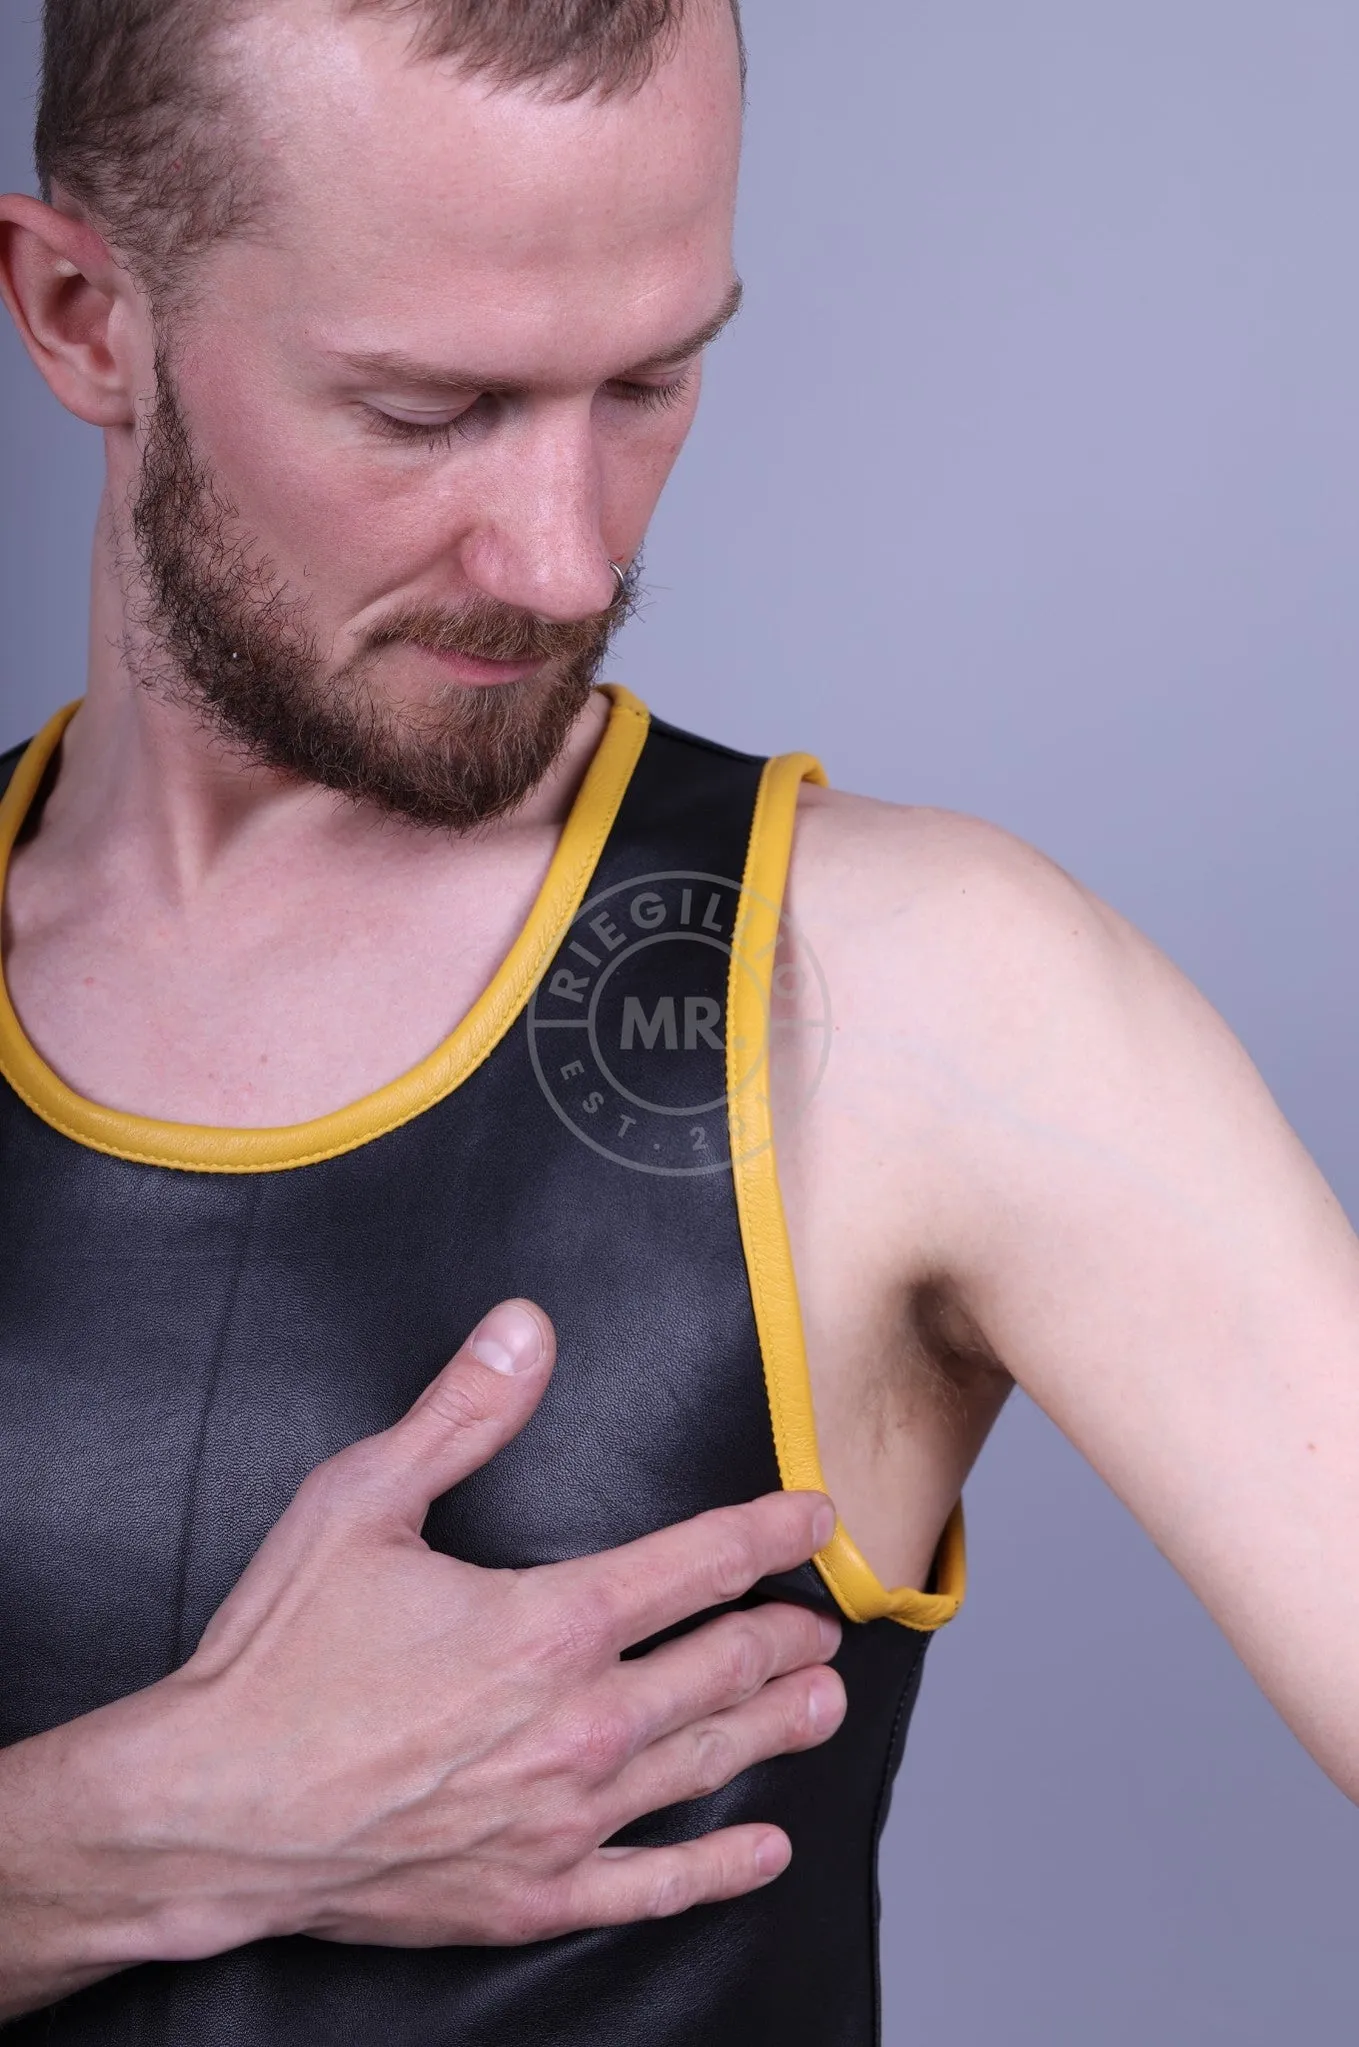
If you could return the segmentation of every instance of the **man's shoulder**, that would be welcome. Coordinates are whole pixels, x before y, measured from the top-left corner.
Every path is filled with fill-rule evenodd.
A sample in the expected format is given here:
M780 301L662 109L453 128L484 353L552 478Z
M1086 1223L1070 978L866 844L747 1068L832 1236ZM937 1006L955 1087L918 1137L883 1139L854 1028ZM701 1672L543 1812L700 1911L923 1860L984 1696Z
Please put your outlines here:
M868 1077L948 1075L960 1102L1026 1102L1041 1118L1074 1086L1112 1084L1119 1074L1132 1090L1146 1082L1148 1063L1235 1065L1240 1053L1220 1019L1169 959L1110 906L1035 848L997 826L958 814L812 789L800 809L787 902L792 928L805 935L819 961L846 1052L852 1044Z
M1002 828L976 817L926 806L899 805L809 784L802 793L790 875L789 908L794 917L836 932L836 950L866 973L891 971L895 963L953 965L974 987L1030 969L1099 972L1134 954L1155 958L1154 948L1095 894L1036 848Z

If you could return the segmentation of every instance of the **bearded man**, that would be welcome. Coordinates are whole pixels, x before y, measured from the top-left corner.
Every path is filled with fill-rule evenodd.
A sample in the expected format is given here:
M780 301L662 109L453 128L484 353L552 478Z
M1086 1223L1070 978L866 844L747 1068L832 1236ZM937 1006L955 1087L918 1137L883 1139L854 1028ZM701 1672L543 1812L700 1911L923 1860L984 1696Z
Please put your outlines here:
M988 826L836 794L805 755L762 762L675 730L596 677L633 594L645 528L696 409L703 353L739 302L731 252L744 64L731 0L49 0L37 153L44 197L0 204L0 284L32 357L61 403L105 434L87 693L3 763L4 990L0 990L0 2008L17 2040L75 2043L757 2043L860 2047L877 2037L874 1854L928 1639L962 1599L961 1484L1015 1380L1058 1421L1199 1592L1291 1725L1346 1792L1359 1788L1358 1244L1232 1037L1164 960L1063 874Z

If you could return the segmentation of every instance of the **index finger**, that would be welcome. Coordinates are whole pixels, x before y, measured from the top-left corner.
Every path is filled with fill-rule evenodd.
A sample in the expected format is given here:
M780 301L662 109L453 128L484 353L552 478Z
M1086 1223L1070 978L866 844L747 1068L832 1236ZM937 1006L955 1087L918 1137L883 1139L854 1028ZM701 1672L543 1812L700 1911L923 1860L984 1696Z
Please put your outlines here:
M764 1577L796 1569L829 1543L836 1525L835 1510L823 1493L780 1492L746 1504L714 1510L601 1555L558 1566L601 1619L605 1635L615 1652L631 1647L708 1609L739 1599Z

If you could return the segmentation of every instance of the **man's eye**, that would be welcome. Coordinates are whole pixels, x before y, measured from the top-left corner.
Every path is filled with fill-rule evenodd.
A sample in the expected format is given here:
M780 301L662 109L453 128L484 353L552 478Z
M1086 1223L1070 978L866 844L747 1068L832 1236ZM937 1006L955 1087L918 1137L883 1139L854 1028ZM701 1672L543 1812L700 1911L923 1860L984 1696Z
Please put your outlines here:
M496 407L497 401L493 394L483 394L451 416L434 416L425 419L397 414L373 403L363 407L369 430L386 441L434 448L447 447L455 438L470 437ZM657 384L621 380L605 387L614 396L632 406L648 411L662 411L681 402L691 389L696 370L691 366L678 376Z
M646 410L660 411L680 403L690 391L695 372L691 367L677 377L659 384L619 382L608 387L614 394L628 403Z
M451 417L414 418L397 415L370 404L365 409L369 429L379 437L390 441L436 447L447 446L454 437L468 433L471 415L477 411L477 405L467 407Z

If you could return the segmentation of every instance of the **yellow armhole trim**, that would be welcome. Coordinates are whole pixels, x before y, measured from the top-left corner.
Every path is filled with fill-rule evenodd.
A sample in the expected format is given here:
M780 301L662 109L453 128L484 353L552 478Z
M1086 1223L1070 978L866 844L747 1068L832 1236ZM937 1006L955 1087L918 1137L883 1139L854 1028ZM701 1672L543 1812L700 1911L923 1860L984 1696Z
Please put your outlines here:
M68 1087L41 1058L22 1030L0 973L0 1071L30 1108L53 1128L89 1148L131 1161L187 1170L229 1173L273 1171L313 1164L352 1150L414 1118L454 1091L495 1048L521 1012L585 894L646 738L650 713L628 690L609 684L610 716L525 925L491 983L451 1035L417 1067L352 1105L304 1124L245 1130L175 1123L129 1115L90 1102ZM0 901L13 847L64 732L79 706L74 703L57 714L31 743L0 802Z
M754 814L742 894L740 938L733 952L729 993L728 1086L733 1167L738 1208L781 1479L786 1490L824 1490L803 1327L775 1157L768 1082L769 1013L775 953L801 784L806 780L825 784L825 773L811 756L797 754L772 759L764 769ZM933 1592L885 1588L841 1524L815 1563L843 1613L858 1623L887 1617L915 1630L933 1631L952 1619L962 1604L967 1579L962 1505L951 1514L935 1558ZM764 1046L763 1063L756 1073L738 1063L738 1047Z

